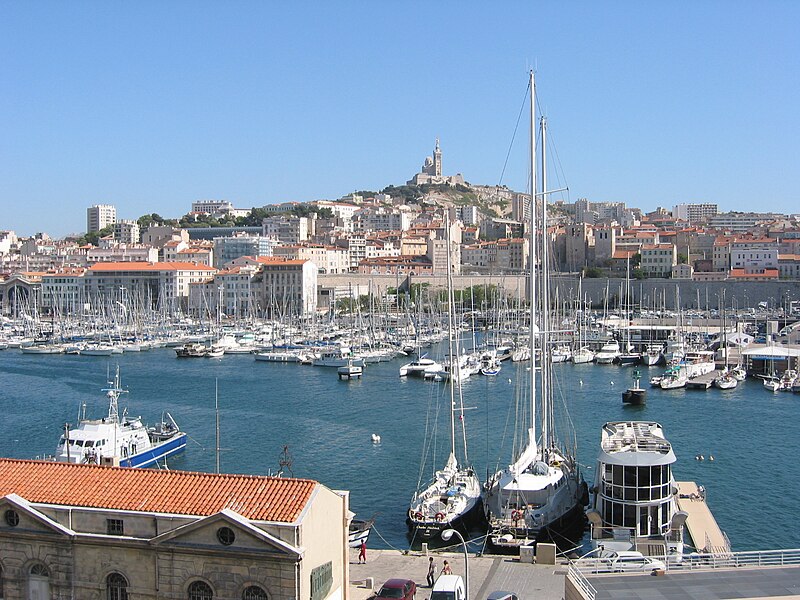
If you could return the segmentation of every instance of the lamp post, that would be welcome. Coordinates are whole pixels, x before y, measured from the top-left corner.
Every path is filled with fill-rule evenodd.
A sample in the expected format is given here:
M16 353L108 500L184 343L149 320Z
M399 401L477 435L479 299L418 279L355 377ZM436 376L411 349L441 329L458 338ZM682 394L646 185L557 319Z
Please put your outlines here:
M468 552L466 543L462 535L457 531L453 529L447 529L441 532L441 538L446 542L450 540L454 534L456 535L460 541L463 547L465 562L465 575L464 579L465 583L465 600L469 600L469 573Z

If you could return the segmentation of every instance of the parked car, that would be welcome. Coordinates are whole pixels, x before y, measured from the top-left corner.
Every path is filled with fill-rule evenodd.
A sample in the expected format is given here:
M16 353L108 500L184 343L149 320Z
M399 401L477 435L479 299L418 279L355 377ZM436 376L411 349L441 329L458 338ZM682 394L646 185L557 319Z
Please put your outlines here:
M644 556L641 552L633 551L620 551L618 552L610 552L606 555L600 557L604 564L608 563L608 570L612 572L651 572L656 569L666 569L665 565L663 561L649 556Z
M486 600L519 600L518 595L514 593L505 591L495 591L490 593Z
M464 582L461 576L455 575L441 575L436 581L434 585L430 596L430 600L466 600L466 595Z
M386 581L374 598L379 599L406 600L414 600L416 589L415 581L404 579L393 578Z

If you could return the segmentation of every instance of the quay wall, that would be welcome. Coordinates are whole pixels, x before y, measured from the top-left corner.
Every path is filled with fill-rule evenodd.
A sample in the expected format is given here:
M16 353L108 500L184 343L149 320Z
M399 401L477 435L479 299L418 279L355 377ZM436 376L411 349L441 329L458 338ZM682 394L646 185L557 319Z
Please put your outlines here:
M758 282L732 281L700 281L665 279L631 280L632 303L658 309L718 308L719 300L724 290L726 306L741 309L757 306L759 302L766 302L769 308L785 307L789 301L800 301L800 281L785 280ZM354 274L318 275L319 288L338 290L340 296L345 294L362 295L370 292L381 297L390 288L408 289L409 284L428 284L433 288L446 288L447 276L433 276L419 275L409 276ZM526 296L526 275L458 275L453 277L456 290L473 286L492 285L503 288L508 296L513 298ZM592 278L582 280L582 296L597 308L602 308L608 295L610 307L615 307L625 286L625 278ZM578 297L579 280L575 277L552 277L552 288L563 301Z

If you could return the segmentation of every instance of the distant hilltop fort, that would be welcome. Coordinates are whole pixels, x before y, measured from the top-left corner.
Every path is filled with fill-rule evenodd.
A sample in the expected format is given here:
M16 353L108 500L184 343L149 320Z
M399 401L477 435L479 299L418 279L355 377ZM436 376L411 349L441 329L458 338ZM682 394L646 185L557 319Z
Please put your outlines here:
M464 178L460 173L450 176L442 176L442 152L440 148L439 139L436 138L433 156L426 157L420 173L415 174L413 178L407 182L407 185L421 185L428 184L447 185L454 186L458 184L464 185Z

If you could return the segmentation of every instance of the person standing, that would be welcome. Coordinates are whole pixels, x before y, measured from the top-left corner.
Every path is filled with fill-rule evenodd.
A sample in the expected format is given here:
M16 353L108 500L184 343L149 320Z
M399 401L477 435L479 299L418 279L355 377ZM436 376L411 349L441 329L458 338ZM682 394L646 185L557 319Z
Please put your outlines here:
M447 560L446 559L443 563L443 567L441 573L441 574L446 575L450 575L452 574L452 570Z
M429 563L427 575L427 581L428 587L432 588L435 582L435 576L436 568L433 557L429 557Z
M362 539L359 552L359 563L365 563L366 561L366 540Z

